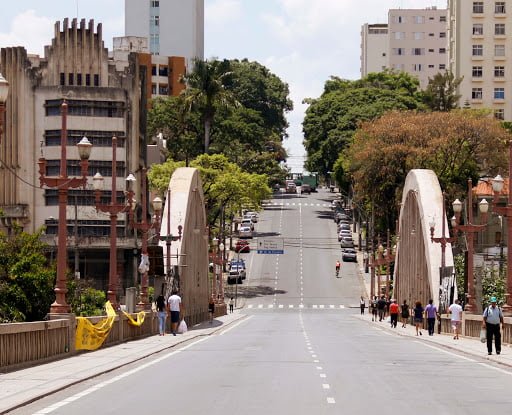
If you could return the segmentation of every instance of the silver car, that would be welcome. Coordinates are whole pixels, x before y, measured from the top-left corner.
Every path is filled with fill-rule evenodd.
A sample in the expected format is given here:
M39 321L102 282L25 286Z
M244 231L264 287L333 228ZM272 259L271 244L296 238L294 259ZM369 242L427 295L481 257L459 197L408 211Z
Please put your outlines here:
M347 249L342 250L342 258L343 262L351 261L353 262L357 262L357 254L355 250L350 248L345 248Z
M341 238L340 243L341 247L344 248L353 248L354 246L353 238L345 236Z

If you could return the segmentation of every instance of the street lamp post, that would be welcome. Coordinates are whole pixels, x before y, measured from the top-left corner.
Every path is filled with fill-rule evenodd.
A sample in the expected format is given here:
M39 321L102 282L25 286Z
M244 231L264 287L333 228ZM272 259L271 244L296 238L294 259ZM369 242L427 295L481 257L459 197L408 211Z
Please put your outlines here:
M117 267L117 218L119 213L128 212L131 208L130 203L117 203L117 191L116 187L117 171L116 167L117 137L112 137L112 157L111 202L103 204L100 202L104 184L104 179L98 171L93 178L93 187L95 191L95 204L96 210L110 214L110 236L109 281L107 298L116 310L118 308L117 297L118 282ZM133 192L127 191L128 200L133 200Z
M61 132L61 144L60 175L57 177L50 177L46 175L47 161L43 156L38 160L39 170L40 187L46 186L52 188L56 188L58 192L59 220L58 227L57 273L57 278L55 288L56 298L50 309L50 313L70 313L70 307L66 301L66 296L67 290L66 286L67 260L67 223L66 210L68 202L68 189L73 188L85 187L87 183L88 167L88 162L92 149L92 145L85 136L77 145L80 159L81 177L77 177L69 178L67 172L67 116L68 106L65 99L61 106L61 115L62 119Z
M479 204L479 209L482 214L482 224L473 224L472 193L472 180L468 178L467 210L468 220L466 224L462 225L460 224L460 220L462 209L462 204L457 198L452 204L455 215L452 219L452 227L456 232L460 231L465 233L467 237L467 249L468 255L467 264L468 284L467 303L464 310L469 313L475 313L477 309L474 282L474 262L473 258L474 254L474 240L475 234L483 230L487 225L487 215L489 204L484 198Z
M4 120L5 104L8 96L9 88L9 84L5 78L3 77L1 73L0 74L0 144L2 137Z
M445 220L446 222L445 199L445 194L443 191L442 196L442 215L441 220L442 224L441 229L442 229L442 233L440 237L434 237L435 227L435 218L432 218L429 224L431 237L431 243L439 243L441 247L441 265L439 283L440 281L440 288L445 275L446 265L446 261L445 257L446 247L448 243L455 243L457 239L456 237L449 237L446 233ZM441 301L441 290L439 296L439 303L440 313L441 313L445 310L441 310L441 306L443 305Z
M160 215L163 203L161 198L157 197L152 201L152 205L155 212L154 220L150 222L147 221L147 172L146 168L142 168L142 183L141 187L142 195L142 218L140 222L136 222L134 218L134 209L136 204L136 200L129 200L129 204L133 207L129 211L130 223L134 230L139 230L141 233L141 242L142 258L139 270L141 273L141 294L140 301L137 305L138 309L145 310L149 310L151 307L148 296L148 273L149 269L148 248L148 232L152 229L158 229L160 224ZM131 181L135 181L135 177L130 174Z
M512 141L509 142L509 168L508 191L507 206L497 206L499 195L503 189L504 181L500 175L493 179L492 184L494 194L493 201L493 211L501 215L507 219L507 278L505 298L505 303L503 306L503 311L508 315L512 315L512 179L511 181L512 173Z

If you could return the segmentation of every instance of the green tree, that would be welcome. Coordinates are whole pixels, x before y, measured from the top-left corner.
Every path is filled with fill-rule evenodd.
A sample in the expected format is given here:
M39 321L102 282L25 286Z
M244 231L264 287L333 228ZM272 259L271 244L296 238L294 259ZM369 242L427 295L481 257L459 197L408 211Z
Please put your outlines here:
M461 95L457 93L457 89L464 78L456 78L452 72L446 71L443 73L437 73L433 78L429 78L429 82L424 94L424 103L433 111L450 111L457 108Z
M307 153L306 169L310 171L318 171L321 175L326 176L328 171L333 171L333 167L341 151L349 145L356 130L361 122L375 119L386 112L394 109L405 110L412 110L424 108L418 82L416 78L402 72L385 71L381 73L370 74L361 80L353 81L344 80L334 77L326 82L323 93L320 98L304 100L309 104L303 124L304 142Z
M210 143L210 136L215 114L219 107L234 107L239 105L234 94L226 89L226 83L232 74L229 60L218 61L220 60L194 60L194 67L190 74L185 75L183 79L188 86L183 92L185 103L189 111L197 110L201 114L204 130L204 152L208 154Z
M20 228L15 228L14 234L10 235L0 234L0 321L18 322L23 321L35 321L42 320L49 311L51 305L55 298L53 289L57 270L47 264L47 259L44 254L48 246L41 242L42 230L34 234L23 233Z

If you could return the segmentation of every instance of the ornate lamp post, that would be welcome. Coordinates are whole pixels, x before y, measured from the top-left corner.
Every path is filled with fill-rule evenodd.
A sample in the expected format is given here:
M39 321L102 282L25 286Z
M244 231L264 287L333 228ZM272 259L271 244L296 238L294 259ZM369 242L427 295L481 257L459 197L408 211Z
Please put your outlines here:
M479 209L482 214L482 224L473 224L472 197L472 180L468 179L467 211L468 217L467 223L463 225L460 224L460 220L462 209L462 204L457 198L452 204L455 215L452 219L452 225L455 232L460 231L466 233L467 238L468 260L467 268L468 278L468 286L467 303L465 307L465 311L471 313L475 313L477 309L474 282L474 262L473 258L474 254L474 240L475 234L483 230L487 225L487 213L489 208L489 204L484 198L479 204Z
M85 136L77 145L80 158L81 173L82 177L78 177L69 178L67 174L67 117L68 105L64 100L61 106L62 125L61 128L61 146L60 173L59 177L50 177L46 175L47 161L43 156L38 160L40 187L45 186L58 189L59 220L58 225L57 275L56 285L55 288L56 300L51 306L50 313L70 313L70 306L67 304L65 296L67 292L66 283L67 261L67 226L66 209L68 202L68 189L73 188L85 187L87 183L88 167L88 161L93 146Z
M508 315L512 315L512 183L511 179L512 175L512 141L509 142L509 169L508 192L507 206L497 206L498 202L498 197L503 189L504 181L500 175L493 179L492 184L494 194L493 201L493 210L507 219L507 278L505 298L505 303L503 306L503 311Z
M111 202L107 204L101 204L101 196L104 184L104 179L99 172L94 175L93 180L93 187L95 191L95 204L96 210L110 214L110 236L109 281L107 298L116 310L118 308L117 299L118 278L117 271L117 218L119 213L128 212L131 208L131 203L117 203L117 196L116 181L117 177L116 164L117 136L112 137L112 181ZM128 190L127 194L128 200L133 200L133 192Z
M134 215L134 209L136 204L136 200L128 200L132 207L129 211L129 217L131 226L136 230L141 231L142 251L142 257L141 264L139 267L139 272L141 272L141 297L137 307L142 310L149 310L151 307L148 297L148 274L149 268L148 245L148 232L152 229L158 229L160 225L160 216L163 202L161 198L157 197L152 201L152 205L155 212L154 220L151 222L147 222L147 172L146 168L142 168L142 220L139 222L135 222ZM135 181L135 177L133 175L129 175L131 181Z
M0 144L2 139L3 127L4 120L5 104L8 96L9 88L9 84L5 78L3 77L1 73L0 74Z
M223 276L224 260L225 250L225 246L223 242L221 242L218 247L219 247L220 265L220 271L219 276L220 286L218 298L218 303L224 303L224 295ZM238 279L237 282L238 284Z

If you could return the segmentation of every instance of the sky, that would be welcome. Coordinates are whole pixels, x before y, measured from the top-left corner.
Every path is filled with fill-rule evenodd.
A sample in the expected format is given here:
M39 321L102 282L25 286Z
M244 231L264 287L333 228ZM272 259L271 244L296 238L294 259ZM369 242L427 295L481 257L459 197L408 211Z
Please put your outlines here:
M360 31L363 23L387 23L388 9L407 8L446 7L447 0L205 0L205 58L234 59L248 59L263 64L290 86L290 98L294 101L294 110L288 115L289 127L288 132L289 138L283 143L289 154L288 165L295 171L300 171L305 157L303 145L302 122L306 105L302 104L303 98L316 98L321 95L325 81L334 76L349 79L360 79ZM65 18L92 19L103 24L103 36L106 46L110 50L112 46L112 38L124 35L124 0L0 0L0 47L13 46L24 46L28 52L43 55L44 46L51 43L55 22Z

